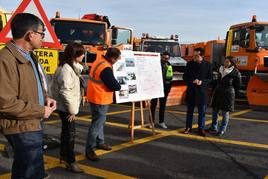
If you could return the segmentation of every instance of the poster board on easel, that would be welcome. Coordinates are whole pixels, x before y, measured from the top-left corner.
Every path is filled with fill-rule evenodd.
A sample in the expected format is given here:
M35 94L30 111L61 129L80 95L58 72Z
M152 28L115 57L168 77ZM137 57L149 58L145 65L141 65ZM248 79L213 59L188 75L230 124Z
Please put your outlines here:
M121 51L121 58L113 67L115 77L121 85L121 90L115 93L116 95L116 103L132 102L131 114L130 118L129 127L131 131L131 140L133 143L134 135L134 130L147 126L151 126L154 135L154 124L151 116L150 105L149 99L150 100L154 98L159 98L164 96L163 88L162 71L160 57L160 53L125 51ZM134 126L135 114L135 102L139 102L140 107L141 121L141 125ZM143 105L143 100L147 105L149 113L149 123L144 125Z
M164 97L162 77L162 72L161 68L160 55L159 53L144 52L122 51L121 59L115 64L113 68L114 72L114 75L120 84L122 89L114 94L116 94L116 103L133 102L151 100L149 99Z

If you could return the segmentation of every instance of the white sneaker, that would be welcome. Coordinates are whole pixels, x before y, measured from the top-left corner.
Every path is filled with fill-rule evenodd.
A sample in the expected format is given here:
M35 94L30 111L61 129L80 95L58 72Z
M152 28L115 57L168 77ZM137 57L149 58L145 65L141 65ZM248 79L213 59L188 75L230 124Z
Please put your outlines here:
M165 123L163 122L164 123L159 123L159 126L162 128L167 129L167 127Z

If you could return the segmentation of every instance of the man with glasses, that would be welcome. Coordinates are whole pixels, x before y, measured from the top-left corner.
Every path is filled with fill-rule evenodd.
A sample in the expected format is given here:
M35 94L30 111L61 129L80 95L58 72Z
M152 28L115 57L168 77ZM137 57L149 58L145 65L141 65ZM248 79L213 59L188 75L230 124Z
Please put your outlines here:
M164 118L166 103L168 95L171 89L173 76L173 70L171 65L169 61L170 57L170 54L167 52L163 52L162 56L161 57L161 63L163 79L164 95L164 97L160 98L159 99L160 104L159 117L159 126L162 128L167 129L167 127L165 123L164 122ZM158 100L158 98L156 98L151 100L151 109L153 121L155 121L155 112Z
M205 117L207 100L206 95L207 97L207 88L212 79L212 69L210 63L205 60L204 59L204 50L201 48L196 48L194 51L194 59L188 62L184 73L183 78L186 83L187 87L186 96L187 109L186 124L186 128L184 132L185 134L189 134L192 130L192 125L194 109L197 104L198 107L198 131L199 135L204 136L205 136L205 130L204 132L205 122Z
M44 36L44 24L39 18L31 14L25 13L15 15L11 22L11 29L13 40L9 41L6 45L0 52L0 128L0 132L4 134L14 151L14 159L12 167L12 178L30 178L41 179L46 178L43 159L43 128L42 119L49 117L56 108L56 101L47 96L47 86L44 72L36 57L32 51L37 48L40 48L42 44Z

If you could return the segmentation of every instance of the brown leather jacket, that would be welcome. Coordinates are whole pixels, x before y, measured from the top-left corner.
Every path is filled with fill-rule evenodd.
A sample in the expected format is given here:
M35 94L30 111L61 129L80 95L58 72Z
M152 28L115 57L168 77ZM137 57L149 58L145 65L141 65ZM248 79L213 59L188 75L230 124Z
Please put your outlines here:
M22 55L11 42L8 42L4 48L0 52L0 132L5 135L26 132L42 130L40 123L40 119L44 116L45 110L44 106L39 105L38 92L37 84L36 83L36 79L31 63L26 59Z

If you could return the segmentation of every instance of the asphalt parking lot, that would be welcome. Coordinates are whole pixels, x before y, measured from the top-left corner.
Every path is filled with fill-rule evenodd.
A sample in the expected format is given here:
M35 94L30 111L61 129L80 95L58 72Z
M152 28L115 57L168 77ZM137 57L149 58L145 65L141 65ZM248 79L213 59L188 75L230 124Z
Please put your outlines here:
M88 161L84 155L84 151L87 133L91 118L88 105L82 109L77 118L76 129L77 135L75 148L77 161L84 170L84 174L74 174L69 172L65 169L64 165L59 163L59 148L57 145L49 147L45 152L45 163L46 169L51 178L59 179L78 178L187 178L253 178L268 178L268 112L251 111L246 105L238 106L236 111L231 114L231 118L226 135L220 137L209 134L204 137L198 136L194 129L191 135L182 134L185 124L185 115L186 107L182 105L178 106L167 107L165 122L169 128L165 130L156 127L156 134L152 135L151 129L147 128L143 128L135 131L135 139L133 143L130 142L130 135L128 127L131 109L131 105L122 105L114 104L110 106L105 128L106 142L113 146L113 151L108 151L98 150L97 154L101 156L101 160L97 162ZM0 149L2 156L0 156L0 178L10 178L10 171L12 163L12 159L6 157L4 147L7 142L2 135L0 138ZM50 119L46 121L45 132L48 136L58 140L61 132L61 122L56 114ZM208 109L207 120L208 125L211 121L211 109ZM139 124L139 110L137 107L135 124ZM146 120L148 115L147 110L144 113ZM198 128L195 123L194 128Z

